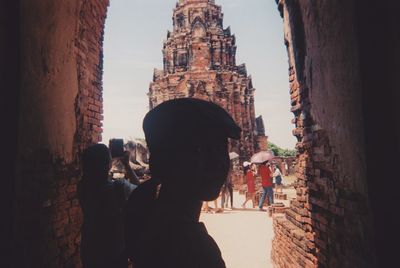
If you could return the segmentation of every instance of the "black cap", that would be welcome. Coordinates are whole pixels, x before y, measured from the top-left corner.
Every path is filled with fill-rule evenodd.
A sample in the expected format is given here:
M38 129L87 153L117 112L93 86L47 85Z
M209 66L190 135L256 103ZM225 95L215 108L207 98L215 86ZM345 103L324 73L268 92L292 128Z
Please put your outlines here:
M202 137L206 133L217 136L236 139L240 139L241 128L237 125L228 112L218 105L211 102L193 98L180 98L172 100L165 101L147 113L143 122L143 129L145 133L147 143L151 151L154 146L161 147L168 147L176 145L177 142L188 142Z

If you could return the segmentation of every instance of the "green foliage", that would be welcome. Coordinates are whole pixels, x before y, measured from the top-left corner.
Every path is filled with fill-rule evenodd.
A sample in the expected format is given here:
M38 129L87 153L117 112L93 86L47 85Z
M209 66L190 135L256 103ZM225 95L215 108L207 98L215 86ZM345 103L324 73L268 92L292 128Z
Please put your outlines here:
M269 142L268 144L269 149L273 151L274 155L277 156L287 157L296 156L296 150L284 149L271 142Z

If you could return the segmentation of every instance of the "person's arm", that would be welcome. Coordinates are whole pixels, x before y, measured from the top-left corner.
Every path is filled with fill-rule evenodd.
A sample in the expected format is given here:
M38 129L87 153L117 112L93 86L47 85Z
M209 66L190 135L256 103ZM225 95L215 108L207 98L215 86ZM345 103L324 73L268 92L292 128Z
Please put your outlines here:
M130 154L128 150L126 153L125 151L123 158L122 156L121 161L124 166L126 173L126 177L131 183L135 185L139 185L140 183L138 176L135 173L130 166L129 161L129 156Z
M132 191L136 189L138 186L131 183L128 180L124 179L119 180L119 181L122 185L124 192L125 201L126 199L127 201Z
M269 178L271 181L272 184L273 180L273 174L270 166L268 164L267 169L267 170L269 174Z

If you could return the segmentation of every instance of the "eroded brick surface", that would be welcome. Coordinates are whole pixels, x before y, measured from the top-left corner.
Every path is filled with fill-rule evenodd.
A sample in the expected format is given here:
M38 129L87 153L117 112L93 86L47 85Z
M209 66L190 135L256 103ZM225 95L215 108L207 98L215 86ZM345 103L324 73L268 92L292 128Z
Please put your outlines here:
M295 172L297 179L295 185L297 196L290 203L290 207L286 210L284 215L274 218L274 225L275 237L273 241L272 258L277 267L367 267L372 264L367 261L374 258L370 253L371 247L368 233L370 226L367 209L368 204L366 194L363 188L357 188L352 183L359 179L349 166L357 167L362 171L362 166L357 166L357 160L339 152L343 152L343 146L352 147L357 151L357 144L351 144L342 136L342 140L338 143L338 137L333 134L335 130L323 128L319 121L323 119L329 127L336 124L336 119L323 114L334 101L329 99L317 100L311 96L311 91L325 90L316 86L312 88L323 77L319 75L311 76L309 68L313 68L311 56L313 40L307 36L316 27L312 20L308 20L316 7L299 1L279 1L279 7L283 16L285 27L285 42L288 47L290 95L295 127L292 134L297 137L298 142L296 146L298 151ZM337 88L346 87L347 76ZM330 44L325 40L317 40L323 44ZM343 122L351 120L343 116ZM327 52L323 57L330 57ZM331 69L333 75L337 70ZM337 130L339 136L344 135ZM322 35L322 39L327 37ZM334 58L329 61L334 62Z
M168 32L167 39L164 43L163 50L163 60L164 66L163 70L155 70L153 81L150 85L149 94L150 109L165 101L173 98L192 97L215 102L228 111L243 130L240 142L231 141L231 150L239 154L242 160L246 160L260 147L266 147L267 143L265 134L256 132L256 124L254 106L254 90L251 78L247 73L245 65L236 65L236 41L229 28L223 29L223 16L220 6L215 5L214 1L202 0L188 0L178 2L173 14L174 27L172 32Z
M20 127L22 139L18 162L16 234L16 247L20 258L15 260L14 267L80 267L79 247L80 243L80 230L82 223L82 213L78 202L76 189L80 176L80 168L79 155L85 147L101 140L102 114L102 61L103 31L108 2L92 0L80 1L75 0L55 4L51 1L43 1L36 3L22 1L25 21L24 29L34 28L34 34L25 29L24 43L30 44L27 51L24 73L29 74L24 76L25 85L22 99L25 109L21 111ZM31 14L37 14L44 20L31 19ZM32 121L41 123L32 126ZM34 49L41 46L40 52ZM42 68L38 68L38 64L43 64Z

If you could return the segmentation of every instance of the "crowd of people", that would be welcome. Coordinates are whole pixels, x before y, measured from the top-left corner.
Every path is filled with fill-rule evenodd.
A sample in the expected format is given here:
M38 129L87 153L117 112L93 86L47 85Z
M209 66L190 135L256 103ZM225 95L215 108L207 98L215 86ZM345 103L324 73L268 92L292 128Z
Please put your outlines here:
M113 152L119 151L102 144L97 144L87 147L82 156L82 178L78 185L78 199L83 212L80 249L83 268L127 268L129 261L136 268L153 268L164 267L185 268L189 267L206 268L226 268L219 246L208 233L204 224L199 221L202 208L212 201L217 208L217 198L221 195L221 209L229 204L233 210L233 186L229 172L232 168L228 152L228 138L239 140L241 131L230 115L221 107L213 103L196 99L184 98L167 101L148 112L143 122L143 128L150 155L149 162L151 178L141 181L129 165L129 152L119 153L117 158L112 159ZM248 198L243 205L249 200L254 200L256 174L261 176L263 192L258 209L263 210L263 201L267 197L271 205L273 201L272 179L275 175L277 185L281 181L279 172L266 161L257 167L250 165L245 167L248 189ZM120 161L125 170L124 178L114 179L109 175L112 161Z
M245 208L246 203L251 200L252 201L253 209L256 205L255 203L256 191L256 183L255 176L258 175L261 177L262 194L257 205L258 205L259 210L265 211L264 206L264 202L267 198L267 204L271 206L274 202L274 192L273 188L276 187L277 191L282 192L282 175L278 166L273 164L271 165L268 160L258 165L249 163L244 167L244 171L247 185L246 199L242 205L243 208ZM273 179L276 179L274 184Z
M229 180L230 161L228 151L228 138L239 140L241 131L230 115L221 107L213 103L196 99L184 98L164 102L148 112L143 121L143 128L150 155L149 164L152 177L145 181L139 180L129 166L128 156L124 153L119 159L124 165L126 172L126 178L114 180L108 176L112 160L109 148L103 144L95 144L85 150L82 157L82 178L78 186L78 195L83 214L80 249L83 268L128 268L128 259L135 268L153 268L164 267L185 268L189 267L208 268L225 268L226 266L219 248L215 241L208 233L204 224L199 221L203 201L211 201L216 199L223 188L231 197L232 206L232 186Z
M247 185L247 190L245 194L245 200L241 206L244 210L248 201L252 202L253 209L257 206L260 211L264 211L265 200L268 206L274 204L274 190L282 193L282 174L278 166L278 165L266 161L258 164L252 163L245 161L243 167L244 179ZM231 176L228 177L222 188L220 193L221 203L220 207L218 207L217 199L213 201L215 207L211 208L209 205L210 202L203 202L203 212L211 212L220 213L224 211L224 208L228 207L228 199L230 202L230 209L236 209L233 205L233 186L231 180ZM256 196L258 189L256 181L258 176L261 180L261 187L262 193L257 202Z

